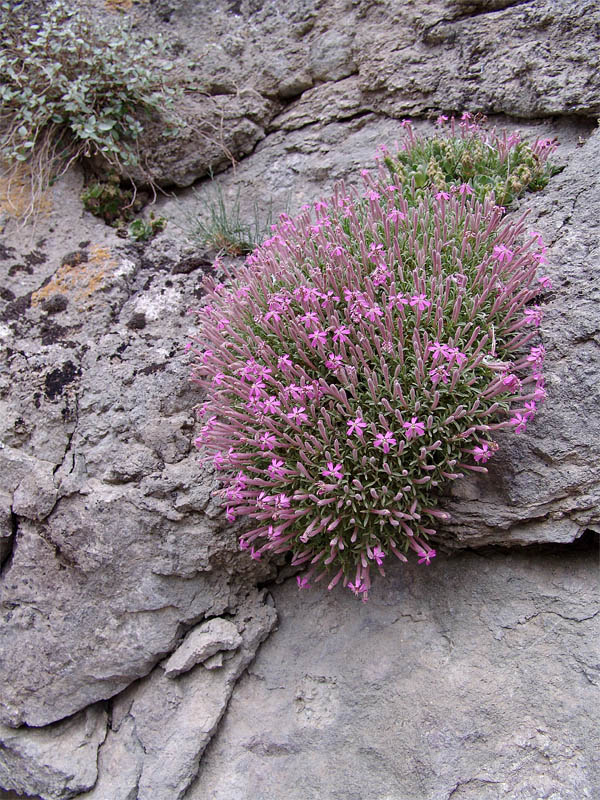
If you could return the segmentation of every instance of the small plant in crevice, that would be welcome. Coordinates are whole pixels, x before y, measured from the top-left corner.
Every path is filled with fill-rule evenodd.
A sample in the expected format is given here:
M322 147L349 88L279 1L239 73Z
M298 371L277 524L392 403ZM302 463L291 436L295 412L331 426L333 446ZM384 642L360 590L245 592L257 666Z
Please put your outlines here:
M153 212L150 212L148 220L141 218L132 221L127 228L129 237L135 241L140 242L144 242L148 241L156 235L164 230L168 222L164 216L156 217Z
M75 160L97 155L119 172L139 163L138 143L145 119L152 115L168 113L177 94L176 87L169 77L171 65L163 56L163 41L156 37L138 38L126 16L109 15L102 19L93 19L85 4L75 4L65 0L54 0L41 6L17 0L3 0L0 4L0 69L3 79L0 89L0 160L7 180L12 180L21 164L28 164L32 177L32 199L26 216L34 213L36 197Z
M104 180L96 180L91 182L82 193L81 198L85 209L102 220L109 225L116 227L122 226L130 222L143 207L147 199L146 195L137 195L131 186L124 185L117 173L109 172Z
M197 192L196 197L202 205L200 212L188 213L186 222L185 233L190 240L204 248L215 251L221 255L228 255L233 257L250 254L270 231L273 219L271 202L266 213L262 214L256 202L254 205L252 218L250 222L244 219L240 207L240 190L231 202L226 199L220 186L213 182L207 195L201 198Z
M297 218L282 215L272 234L235 274L223 267L220 279L207 278L205 304L194 312L198 317L193 379L208 392L197 412L203 423L195 444L214 453L215 466L222 470L227 519L248 518L254 525L241 535L240 544L255 560L270 553L291 553L292 564L306 566L298 586L325 579L330 589L339 582L366 600L373 570L384 574L386 559L393 555L404 562L411 551L427 565L435 555L436 523L448 517L438 506L439 491L447 483L473 471L482 472L497 449L493 434L502 428L522 433L545 395L543 374L544 348L538 337L542 313L534 299L551 281L538 273L546 255L539 233L525 234L525 217L509 222L493 193L498 188L503 198L540 187L553 171L546 158L554 147L539 141L526 149L517 137L497 136L467 114L440 137L451 145L439 152L461 154L418 180L413 165L432 162L428 149L406 122L406 138L396 154L381 148L378 169L362 171L363 189L351 190L339 183L332 197L305 207ZM478 181L471 165L481 165L489 182ZM519 168L531 159L529 177Z

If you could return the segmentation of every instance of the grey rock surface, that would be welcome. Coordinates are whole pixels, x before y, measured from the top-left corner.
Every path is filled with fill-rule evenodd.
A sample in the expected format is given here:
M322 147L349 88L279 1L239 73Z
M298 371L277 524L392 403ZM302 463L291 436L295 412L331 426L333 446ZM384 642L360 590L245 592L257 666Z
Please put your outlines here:
M455 800L593 800L600 795L597 717L600 671L597 549L564 549L551 555L535 550L505 554L497 552L456 554L428 567L395 565L376 585L368 602L362 604L343 589L324 596L319 589L299 593L294 580L272 590L280 619L278 630L266 642L249 671L238 684L219 733L207 749L198 780L186 796L190 800L318 800L325 798L352 800Z
M146 142L152 145L150 158L145 159L146 172L161 186L186 186L201 177L247 155L266 134L282 125L299 129L318 120L326 96L329 118L359 117L371 112L396 119L441 111L481 110L527 118L567 114L593 116L600 112L600 80L595 66L600 55L600 45L596 32L600 17L598 5L590 0L437 0L433 2L397 0L330 0L269 0L265 3L187 0L164 7L164 2L134 7L131 13L147 27L167 33L174 48L191 68L189 84L197 93L187 98L181 114L188 122L174 139L163 132L174 127L160 120L146 124Z
M238 635L240 647L220 669L208 670L199 665L174 680L168 678L162 666L157 666L150 675L128 689L113 702L111 727L99 756L100 778L92 791L81 796L89 800L180 800L197 774L201 756L221 720L237 679L252 660L260 643L268 636L277 620L277 614L271 606L264 603L262 594L253 591L246 599L242 611L229 622Z
M235 625L227 619L215 618L206 621L189 632L181 644L163 665L165 675L169 678L174 678L188 671L197 664L202 663L222 650L234 650L238 648L242 641Z
M15 250L6 252L4 285L16 298L3 303L2 353L3 357L0 426L4 539L9 541L0 586L3 644L0 654L0 718L6 724L44 726L121 691L172 651L184 629L207 617L235 610L241 587L275 572L266 565L255 567L238 550L235 529L223 519L213 493L219 483L192 446L196 394L188 384L184 347L191 325L186 312L196 302L197 273L171 275L172 266L181 260L181 248L173 241L140 250L126 246L99 222L87 223L96 241L80 240L71 252L64 253L64 229L72 226L61 205L46 223L56 231L37 247L34 265L18 261L22 232L14 231ZM41 304L57 292L70 298L63 311L50 315ZM145 327L131 329L127 324L134 314L144 314ZM26 241L19 254L31 252Z
M39 730L25 729L14 729L0 724L0 786L30 796L36 794L44 800L65 800L86 791L96 783L98 772L97 765L98 749L105 740L107 728L107 714L101 707L93 706L70 718Z

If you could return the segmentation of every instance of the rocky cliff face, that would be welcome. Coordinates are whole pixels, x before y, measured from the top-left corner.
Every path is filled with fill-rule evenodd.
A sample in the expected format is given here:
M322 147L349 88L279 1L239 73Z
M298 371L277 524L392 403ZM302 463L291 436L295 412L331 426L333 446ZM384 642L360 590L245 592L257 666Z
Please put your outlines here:
M160 127L148 132L149 162L155 180L165 186L185 187L234 156L240 161L217 179L227 197L240 190L244 208L271 199L276 210L324 196L337 178L352 181L380 144L398 138L398 119L411 114L425 130L430 112L478 109L531 135L559 136L562 171L542 194L526 198L532 227L545 235L554 289L545 297L548 400L525 435L507 438L490 474L458 485L444 502L453 519L439 538L447 554L433 567L398 567L365 607L340 593L299 595L279 566L253 563L237 549L235 526L226 522L211 496L217 479L191 446L197 395L188 384L185 345L202 276L211 260L187 243L176 227L198 201L190 191L159 199L159 211L171 221L164 234L147 245L129 245L80 207L81 177L74 171L53 188L53 211L32 230L6 219L0 247L0 341L4 361L0 379L0 587L2 631L0 665L0 788L50 800L79 796L105 800L356 798L361 800L538 798L579 800L600 795L594 709L598 680L595 534L599 526L600 395L599 222L600 137L593 127L600 109L595 2L372 2L172 3L133 4L140 25L165 30L192 62L202 92L186 99L189 126L174 146L162 140ZM480 547L536 545L513 553ZM251 671L240 677L268 636Z

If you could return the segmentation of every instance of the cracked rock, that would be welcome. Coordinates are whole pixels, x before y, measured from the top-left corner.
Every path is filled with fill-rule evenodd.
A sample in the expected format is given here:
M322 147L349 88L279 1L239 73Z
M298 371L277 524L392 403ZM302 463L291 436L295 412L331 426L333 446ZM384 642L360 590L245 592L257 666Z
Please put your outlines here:
M235 624L225 619L216 618L207 621L188 633L182 643L173 654L163 665L166 677L173 678L188 671L194 666L203 662L223 650L234 650L238 648L242 641Z
M16 730L0 724L0 787L22 794L36 795L45 800L66 800L90 789L96 782L98 773L97 766L97 753L105 738L107 718L106 712L96 705L72 717L42 729L21 728Z
M277 617L275 610L264 602L264 592L252 591L233 620L223 627L223 637L238 633L239 647L223 665L221 669L206 669L199 664L174 680L170 680L162 666L156 667L148 676L116 698L113 708L113 725L99 754L100 778L93 790L82 797L89 800L180 800L197 774L202 754L217 729L237 680L253 659L258 647L274 627ZM211 620L207 624L227 621Z

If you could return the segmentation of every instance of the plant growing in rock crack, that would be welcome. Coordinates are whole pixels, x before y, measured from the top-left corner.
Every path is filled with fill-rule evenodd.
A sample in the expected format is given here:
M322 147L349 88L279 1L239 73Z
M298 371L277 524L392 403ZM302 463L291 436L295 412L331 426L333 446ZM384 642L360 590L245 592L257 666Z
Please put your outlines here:
M361 192L338 185L332 197L305 208L295 220L283 214L275 231L236 274L224 270L224 280L206 279L206 305L196 310L199 320L193 379L208 391L207 401L197 409L204 422L195 444L213 451L216 468L223 469L228 520L248 516L255 524L241 535L241 544L256 560L269 553L292 553L292 564L308 567L298 579L299 587L328 576L330 589L340 581L363 600L368 595L372 570L382 572L390 554L405 562L411 550L422 564L432 560L436 522L448 516L436 507L440 487L470 471L487 471L484 465L497 449L493 433L505 427L521 433L544 397L543 345L534 344L543 312L532 301L549 280L537 274L546 252L538 233L523 237L524 218L509 223L488 188L517 171L522 154L534 161L533 189L551 173L545 159L552 148L539 142L524 151L516 137L498 137L466 115L457 138L454 123L444 138L461 156L451 167L421 183L396 166L420 161L427 147L406 123L407 138L398 153L383 156L375 173L364 170ZM498 165L490 184L475 181L471 168L482 157ZM461 170L468 164L470 183Z
M64 0L54 0L40 10L36 4L6 0L0 4L0 69L3 79L0 89L0 160L4 161L9 178L17 174L20 165L26 163L30 167L33 200L28 213L33 213L36 196L77 158L98 155L118 170L139 163L137 144L145 117L169 108L177 91L168 80L170 64L160 57L162 44L159 38L138 39L125 18L92 22L84 9Z
M232 202L227 202L222 190L216 183L210 185L208 196L201 199L202 205L201 213L193 212L187 215L185 233L191 241L220 254L234 257L251 253L265 237L272 227L272 203L263 218L256 203L253 210L253 219L249 222L243 219L240 207L240 194L239 190ZM200 195L195 195L200 201Z

